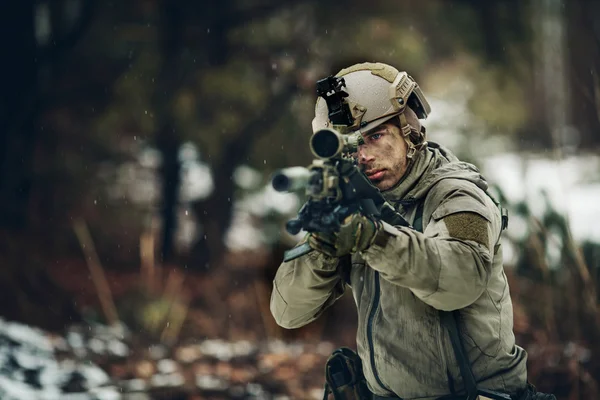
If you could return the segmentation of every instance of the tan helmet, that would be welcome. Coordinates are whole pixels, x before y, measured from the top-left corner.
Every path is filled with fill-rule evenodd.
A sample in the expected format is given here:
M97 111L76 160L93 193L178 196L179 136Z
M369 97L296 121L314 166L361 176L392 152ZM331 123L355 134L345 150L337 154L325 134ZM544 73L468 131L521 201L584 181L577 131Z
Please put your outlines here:
M370 130L396 116L400 116L401 128L404 136L414 155L414 145L408 139L411 132L411 127L407 122L403 112L408 105L413 110L419 119L426 119L430 111L430 106L417 83L406 72L400 71L389 65L381 63L366 63L353 65L338 72L335 77L343 77L345 82L344 90L348 95L346 99L355 122L350 126L333 125L329 118L329 111L325 100L321 96L317 100L315 110L315 117L312 122L313 133L324 128L334 128L346 133L360 131L364 132Z

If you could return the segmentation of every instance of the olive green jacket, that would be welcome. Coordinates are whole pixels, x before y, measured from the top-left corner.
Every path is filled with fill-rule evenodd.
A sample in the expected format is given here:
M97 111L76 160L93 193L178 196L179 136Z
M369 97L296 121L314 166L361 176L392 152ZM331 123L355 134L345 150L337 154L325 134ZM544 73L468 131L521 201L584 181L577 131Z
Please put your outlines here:
M371 391L381 396L397 395L405 399L427 400L464 390L459 368L446 330L441 327L438 310L460 310L459 330L476 378L481 388L513 393L526 385L526 352L514 342L512 305L507 281L502 264L501 228L502 223L499 209L485 192L487 184L474 166L460 161L443 147L430 143L429 147L418 155L401 181L393 188L383 194L409 222L414 220L418 204L422 202L424 234L402 226L384 243L376 244L359 254L352 255L349 280L343 278L341 260L313 252L292 261L282 263L276 275L271 300L271 312L279 325L286 328L298 328L314 320L343 294L347 284L351 287L358 311L357 349L363 363L364 372ZM457 228L449 224L449 216L476 213L482 226L476 240L461 239L452 234Z

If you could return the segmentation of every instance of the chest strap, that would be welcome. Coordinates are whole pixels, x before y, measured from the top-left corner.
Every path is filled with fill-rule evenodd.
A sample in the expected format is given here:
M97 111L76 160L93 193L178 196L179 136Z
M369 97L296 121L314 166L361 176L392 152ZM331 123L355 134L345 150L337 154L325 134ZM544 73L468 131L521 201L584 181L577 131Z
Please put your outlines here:
M480 394L485 396L489 396L490 399L505 399L510 400L510 396L495 392L489 391L482 389L478 389L474 375L463 345L459 332L458 326L459 310L449 311L439 310L440 321L442 326L448 331L451 343L465 387L467 394L466 400L476 400ZM417 206L416 213L413 223L414 229L423 233L423 215L424 201L420 201Z

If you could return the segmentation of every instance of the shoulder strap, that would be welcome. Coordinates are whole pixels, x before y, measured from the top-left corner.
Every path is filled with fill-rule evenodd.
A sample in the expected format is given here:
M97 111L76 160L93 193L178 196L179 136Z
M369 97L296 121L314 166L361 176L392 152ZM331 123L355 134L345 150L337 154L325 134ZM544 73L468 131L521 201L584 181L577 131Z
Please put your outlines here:
M467 393L467 400L476 400L478 395L478 390L475 378L470 364L464 350L463 344L461 340L458 328L458 324L459 310L451 311L452 312L439 310L441 324L445 327L449 334L451 342L454 352Z
M345 284L350 285L351 285L351 272L352 264L351 257L350 255L346 255L339 258L338 269L339 272L342 279Z
M457 319L460 311L456 310L451 312L439 310L440 320L443 327L448 331L455 356L459 365L460 372L464 382L468 397L467 400L475 400L478 394L478 390L472 369L464 350L463 345L459 333ZM420 201L417 206L416 213L413 223L414 229L423 233L423 217L424 201Z
M420 201L417 206L416 213L415 217L413 221L413 228L419 232L423 232L423 219L424 201Z
M505 230L508 226L509 217L508 216L508 210L501 205L500 201L497 200L493 194L489 192L489 189L484 191L489 198L490 198L500 211L502 224L501 226L501 230Z

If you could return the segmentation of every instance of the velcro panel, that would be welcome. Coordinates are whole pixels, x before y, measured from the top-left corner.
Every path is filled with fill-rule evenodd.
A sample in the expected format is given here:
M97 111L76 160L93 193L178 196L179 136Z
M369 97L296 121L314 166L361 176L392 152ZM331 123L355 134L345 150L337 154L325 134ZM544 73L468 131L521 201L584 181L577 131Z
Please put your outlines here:
M453 214L447 215L443 220L449 232L449 236L457 239L474 241L487 247L489 245L488 226L488 221L477 213L471 212L459 212Z

